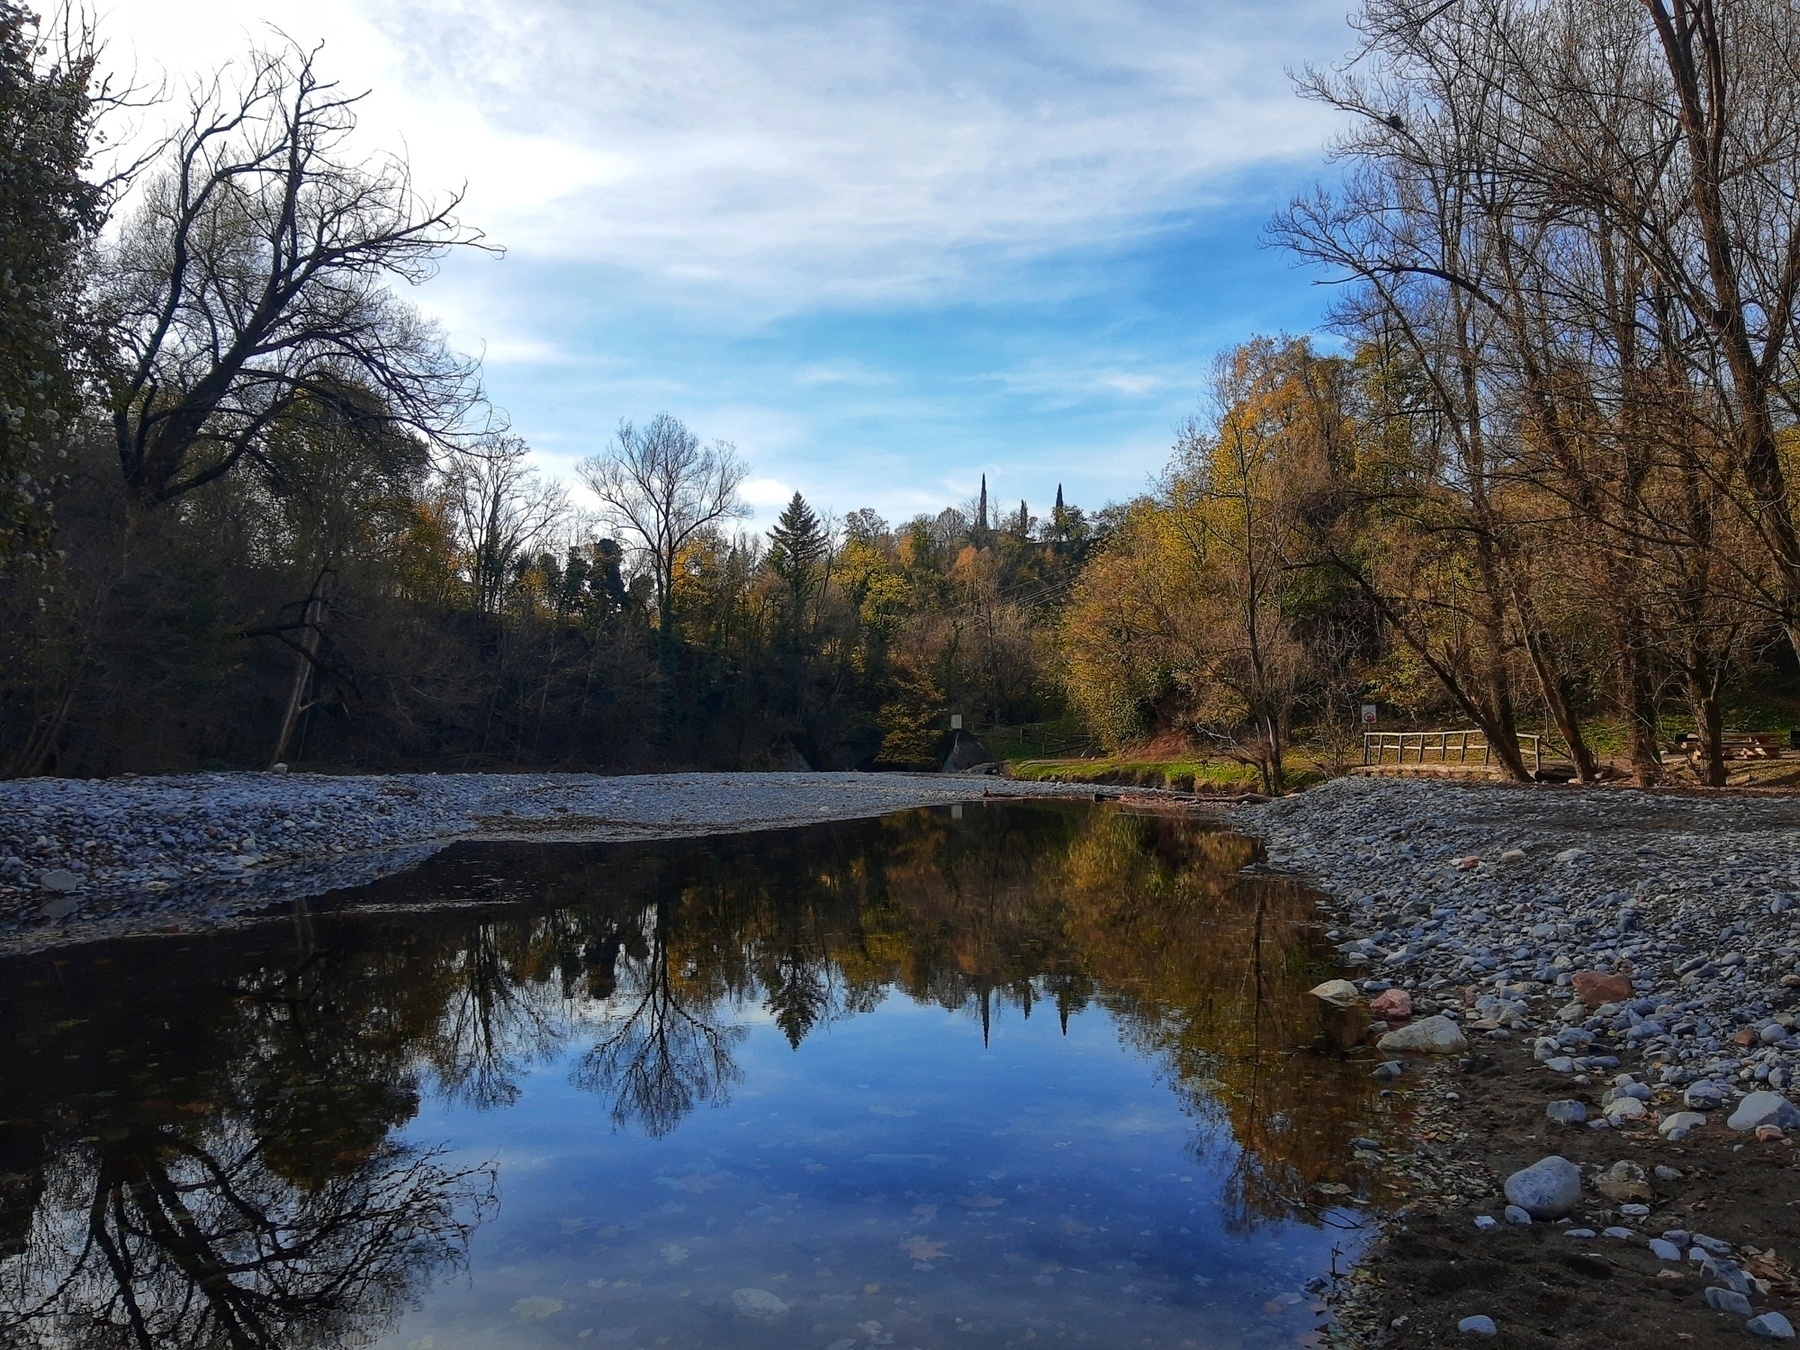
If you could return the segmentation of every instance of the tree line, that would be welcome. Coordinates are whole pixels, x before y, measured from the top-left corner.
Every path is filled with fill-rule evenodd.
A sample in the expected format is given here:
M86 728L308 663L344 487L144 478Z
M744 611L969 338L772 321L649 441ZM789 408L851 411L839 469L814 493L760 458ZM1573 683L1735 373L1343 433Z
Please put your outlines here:
M1064 593L1098 533L1081 510L1058 501L1047 522L974 502L892 527L868 510L826 520L797 494L766 538L742 532L744 463L729 443L705 444L674 415L626 422L578 471L602 510L577 510L565 485L544 481L467 361L403 298L453 251L496 247L459 217L460 198L423 192L400 157L364 152L355 138L358 99L328 80L314 52L286 45L258 52L190 89L169 133L127 164L106 147L106 128L147 99L100 78L95 34L69 21L52 29L13 0L0 0L0 127L7 290L0 342L0 625L0 771L69 774L301 763L333 767L935 766L952 707L979 723L1039 718L1061 707L1041 656L1044 600Z
M986 499L893 526L866 510L831 519L797 494L765 537L742 531L744 463L729 443L704 444L673 414L627 422L579 469L598 516L537 475L479 377L401 297L453 250L494 247L394 158L356 147L356 101L322 76L315 53L283 46L194 87L172 133L130 163L103 145L107 120L142 100L99 78L93 34L67 23L50 33L14 0L0 0L0 248L6 281L0 379L0 766L10 773L87 773L287 761L344 767L928 766L941 758L949 712L979 727L1069 716L1112 749L1173 738L1252 763L1279 790L1298 741L1327 768L1349 760L1361 702L1482 730L1504 772L1529 776L1521 735L1541 727L1586 779L1615 751L1641 782L1658 780L1670 727L1694 728L1704 780L1722 783L1731 701L1751 687L1789 688L1800 661L1800 532L1792 483L1800 417L1800 15L1779 0L1364 0L1352 60L1299 75L1300 91L1339 114L1335 183L1293 201L1267 236L1337 286L1330 351L1292 337L1255 337L1219 358L1203 410L1178 430L1166 470L1140 498L1089 514L1058 501L1043 521Z

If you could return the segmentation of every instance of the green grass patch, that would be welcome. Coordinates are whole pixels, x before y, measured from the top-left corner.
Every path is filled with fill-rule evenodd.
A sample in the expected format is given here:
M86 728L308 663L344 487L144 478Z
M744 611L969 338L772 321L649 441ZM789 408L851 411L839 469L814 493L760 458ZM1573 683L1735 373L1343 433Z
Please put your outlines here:
M1120 755L1080 759L1018 759L1006 761L1007 776L1024 781L1062 782L1149 787L1202 792L1260 791L1262 779L1254 766L1228 760L1186 757L1160 760L1136 759ZM1286 766L1289 789L1304 787L1322 780L1326 775L1311 762L1296 761Z
M1018 760L1054 760L1084 755L1098 748L1080 721L1072 716L1054 720L1008 726L991 726L979 729L974 733L990 753L1003 762Z

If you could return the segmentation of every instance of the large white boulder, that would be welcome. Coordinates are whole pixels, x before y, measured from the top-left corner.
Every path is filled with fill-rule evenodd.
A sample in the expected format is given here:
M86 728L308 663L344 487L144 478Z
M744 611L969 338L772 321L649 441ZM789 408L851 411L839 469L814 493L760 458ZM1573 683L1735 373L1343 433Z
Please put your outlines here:
M1524 1209L1536 1220L1554 1220L1574 1210L1581 1202L1581 1172L1579 1167L1558 1155L1551 1155L1509 1176L1503 1185L1507 1201Z
M1437 1054L1453 1054L1467 1049L1468 1043L1460 1027L1453 1020L1441 1015L1433 1015L1385 1034L1378 1043L1378 1049L1385 1051L1412 1051Z
M1774 1125L1786 1130L1800 1126L1800 1109L1779 1093L1768 1091L1757 1091L1746 1096L1733 1112L1727 1122L1730 1129L1737 1131L1751 1131L1762 1125Z
M1338 1007L1347 1007L1361 1002L1361 996L1355 984L1347 979L1338 978L1329 980L1314 987L1308 992L1314 997Z

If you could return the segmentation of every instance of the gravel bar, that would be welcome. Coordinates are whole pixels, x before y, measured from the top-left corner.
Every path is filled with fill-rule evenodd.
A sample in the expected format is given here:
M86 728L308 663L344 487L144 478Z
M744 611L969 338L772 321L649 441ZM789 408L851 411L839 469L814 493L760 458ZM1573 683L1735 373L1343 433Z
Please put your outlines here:
M1368 1021L1382 1097L1405 1096L1410 1122L1378 1152L1408 1203L1374 1222L1379 1234L1344 1280L1328 1287L1335 1344L1377 1347L1497 1338L1500 1345L1722 1343L1791 1337L1800 1277L1774 1250L1792 1243L1792 1176L1800 1115L1791 1098L1800 1064L1800 799L1672 791L1457 785L1417 780L1348 779L1244 813L1239 822L1265 839L1270 863L1320 886L1344 976L1314 991Z
M0 954L76 941L209 926L293 897L365 883L412 866L457 839L623 841L779 828L996 796L1093 798L1093 786L1012 782L988 776L832 773L682 774L608 777L572 774L413 774L351 777L266 773L230 773L93 780L34 778L0 782Z
M1302 875L1334 896L1337 952L1365 997L1399 986L1410 991L1420 1011L1456 1017L1471 1040L1528 1037L1545 1072L1623 1089L1638 1081L1682 1090L1678 1110L1710 1112L1752 1092L1790 1090L1800 1069L1800 1042L1792 1009L1800 997L1800 799L1547 786L1464 786L1414 780L1349 778L1242 813L1242 826L1265 838L1270 864Z

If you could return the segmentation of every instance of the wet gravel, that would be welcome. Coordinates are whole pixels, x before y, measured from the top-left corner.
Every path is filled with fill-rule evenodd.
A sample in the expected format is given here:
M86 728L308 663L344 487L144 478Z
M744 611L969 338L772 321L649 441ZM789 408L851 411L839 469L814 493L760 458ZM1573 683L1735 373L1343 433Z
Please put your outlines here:
M1010 782L983 776L828 773L686 774L609 777L586 775L419 774L345 777L262 772L88 780L37 778L0 782L0 952L27 950L59 942L204 926L290 898L363 883L410 867L457 838L627 840L785 827L999 795L1092 797L1092 787Z

